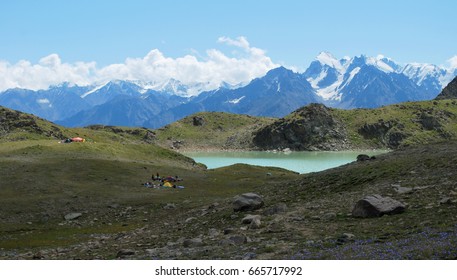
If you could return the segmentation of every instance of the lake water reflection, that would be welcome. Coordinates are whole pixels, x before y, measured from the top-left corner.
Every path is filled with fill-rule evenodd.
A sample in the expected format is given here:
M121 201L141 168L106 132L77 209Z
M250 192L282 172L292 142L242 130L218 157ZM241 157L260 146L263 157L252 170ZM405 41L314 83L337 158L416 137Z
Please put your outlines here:
M183 154L192 158L197 162L205 164L210 169L232 165L238 163L242 163L261 166L271 166L280 167L300 173L316 172L346 164L356 160L357 155L362 154L366 154L372 156L388 152L384 150L370 150L368 151L349 151L327 152L322 151L316 152L291 152L287 153L279 152L260 152L256 151L242 152L187 152Z

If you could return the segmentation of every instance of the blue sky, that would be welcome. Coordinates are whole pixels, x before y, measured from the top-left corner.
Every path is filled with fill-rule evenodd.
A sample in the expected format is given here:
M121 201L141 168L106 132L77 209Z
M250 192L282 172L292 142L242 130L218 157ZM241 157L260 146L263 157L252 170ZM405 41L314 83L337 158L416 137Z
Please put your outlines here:
M95 62L97 69L114 64L123 63L129 58L144 58L151 50L158 49L165 57L175 59L190 55L201 61L208 61L207 51L214 49L222 52L229 58L239 59L251 55L232 43L219 39L223 37L233 40L244 37L251 48L261 49L274 65L280 64L304 71L320 51L327 51L339 58L364 54L372 57L382 53L400 63L419 62L443 65L451 58L457 55L456 39L457 21L455 17L457 1L451 0L418 1L406 0L358 1L354 0L336 1L294 1L290 0L270 1L237 0L223 1L160 1L138 0L119 1L95 0L18 0L10 1L2 0L0 4L1 15L0 20L0 62L16 65L21 59L30 62L32 66L51 54L57 54L62 63Z

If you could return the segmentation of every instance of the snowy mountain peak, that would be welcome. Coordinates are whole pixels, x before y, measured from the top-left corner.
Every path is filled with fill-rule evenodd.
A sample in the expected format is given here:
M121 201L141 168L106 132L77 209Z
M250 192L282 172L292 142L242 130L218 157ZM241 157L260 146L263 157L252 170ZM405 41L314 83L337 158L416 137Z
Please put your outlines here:
M318 61L323 65L327 65L333 68L340 69L342 68L342 66L339 60L334 57L331 53L327 52L320 52L316 58L317 62Z

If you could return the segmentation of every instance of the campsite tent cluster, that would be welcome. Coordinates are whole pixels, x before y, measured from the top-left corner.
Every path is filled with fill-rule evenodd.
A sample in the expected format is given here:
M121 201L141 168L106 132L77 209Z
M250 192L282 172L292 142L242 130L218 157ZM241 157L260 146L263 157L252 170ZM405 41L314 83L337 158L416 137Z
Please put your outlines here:
M182 178L177 177L179 176L174 177L170 176L162 178L161 178L158 173L156 176L152 175L151 178L153 182L158 181L160 181L158 185L154 183L150 182L146 182L144 185L149 188L174 188L183 189L184 187L185 186L176 185L176 183L182 181Z
M87 141L83 138L79 137L74 137L72 138L68 138L64 140L60 141L63 143L79 142L83 142Z

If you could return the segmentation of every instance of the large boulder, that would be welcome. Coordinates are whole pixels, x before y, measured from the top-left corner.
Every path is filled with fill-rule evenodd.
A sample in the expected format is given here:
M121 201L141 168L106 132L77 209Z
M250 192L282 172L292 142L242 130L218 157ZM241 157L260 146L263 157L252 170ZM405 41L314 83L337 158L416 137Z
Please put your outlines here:
M235 212L242 211L250 211L255 210L261 208L264 204L264 202L261 196L257 194L253 193L245 193L235 197L233 201L233 208Z
M404 204L389 197L383 197L379 195L369 195L362 199L357 202L354 207L352 211L352 216L364 218L369 217L379 217L385 214L389 214L388 215L401 213L406 209Z

